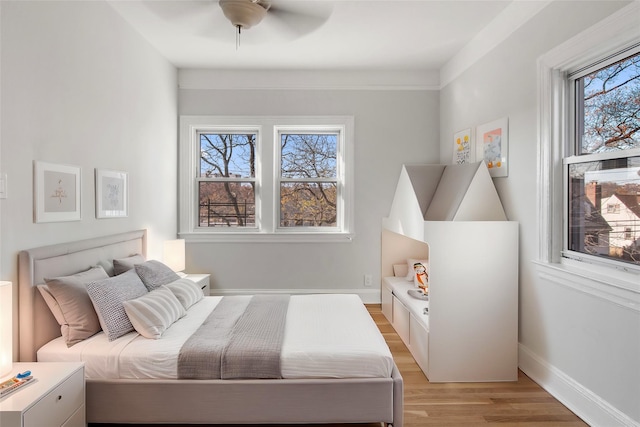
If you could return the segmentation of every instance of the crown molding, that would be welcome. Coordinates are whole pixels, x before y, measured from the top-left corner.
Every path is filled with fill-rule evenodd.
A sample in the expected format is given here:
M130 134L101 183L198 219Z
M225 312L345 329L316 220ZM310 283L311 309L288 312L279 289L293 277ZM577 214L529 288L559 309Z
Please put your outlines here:
M506 39L513 33L551 3L553 0L541 0L539 1L513 1L440 69L440 88L445 87Z
M179 69L178 74L178 81L179 89L216 90L435 90L439 90L438 71L409 70L405 71L380 71L358 70L349 71L285 70L219 70L197 69Z

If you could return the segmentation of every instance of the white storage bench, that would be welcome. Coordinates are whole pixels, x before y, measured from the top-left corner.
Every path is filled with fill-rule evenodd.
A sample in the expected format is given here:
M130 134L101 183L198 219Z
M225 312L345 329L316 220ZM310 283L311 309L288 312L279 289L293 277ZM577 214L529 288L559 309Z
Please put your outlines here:
M429 330L428 301L415 298L408 294L408 290L417 290L413 283L408 281L403 277L387 277L383 279L382 300L382 312L390 322L409 350L420 367L424 372L428 372L428 338Z

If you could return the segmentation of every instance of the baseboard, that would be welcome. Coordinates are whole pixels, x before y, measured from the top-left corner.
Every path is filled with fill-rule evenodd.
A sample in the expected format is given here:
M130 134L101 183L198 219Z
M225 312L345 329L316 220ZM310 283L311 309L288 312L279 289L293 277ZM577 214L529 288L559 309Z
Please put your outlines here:
M358 294L365 304L381 304L381 293L380 289L364 289L358 288L360 289L211 289L210 295L224 296L227 295L242 295L265 294L289 294L293 295L298 294Z
M600 397L564 373L541 358L523 345L519 343L519 368L529 377L587 423L592 426L600 426L615 427L619 426L630 427L640 427L640 423L632 419L612 406Z

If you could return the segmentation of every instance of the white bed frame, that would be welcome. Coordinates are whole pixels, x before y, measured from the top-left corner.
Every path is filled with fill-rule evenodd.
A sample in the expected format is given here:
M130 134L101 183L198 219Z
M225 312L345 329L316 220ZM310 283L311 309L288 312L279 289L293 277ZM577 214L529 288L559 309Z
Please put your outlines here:
M87 380L87 421L91 423L208 424L277 424L288 423L311 424L334 423L381 423L401 427L403 422L403 380L395 364L392 378L328 379L235 380ZM43 283L43 278L73 274L99 264L112 274L112 260L138 253L146 255L146 229L26 250L19 252L20 361L36 361L36 351L44 344L61 335L59 326L37 290L37 285Z

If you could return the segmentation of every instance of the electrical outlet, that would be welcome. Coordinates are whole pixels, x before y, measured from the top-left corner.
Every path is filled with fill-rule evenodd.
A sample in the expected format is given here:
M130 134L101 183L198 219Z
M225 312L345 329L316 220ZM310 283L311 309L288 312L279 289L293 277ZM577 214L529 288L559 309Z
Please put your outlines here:
M373 286L372 285L372 275L370 274L365 274L364 277L364 286L369 287Z

